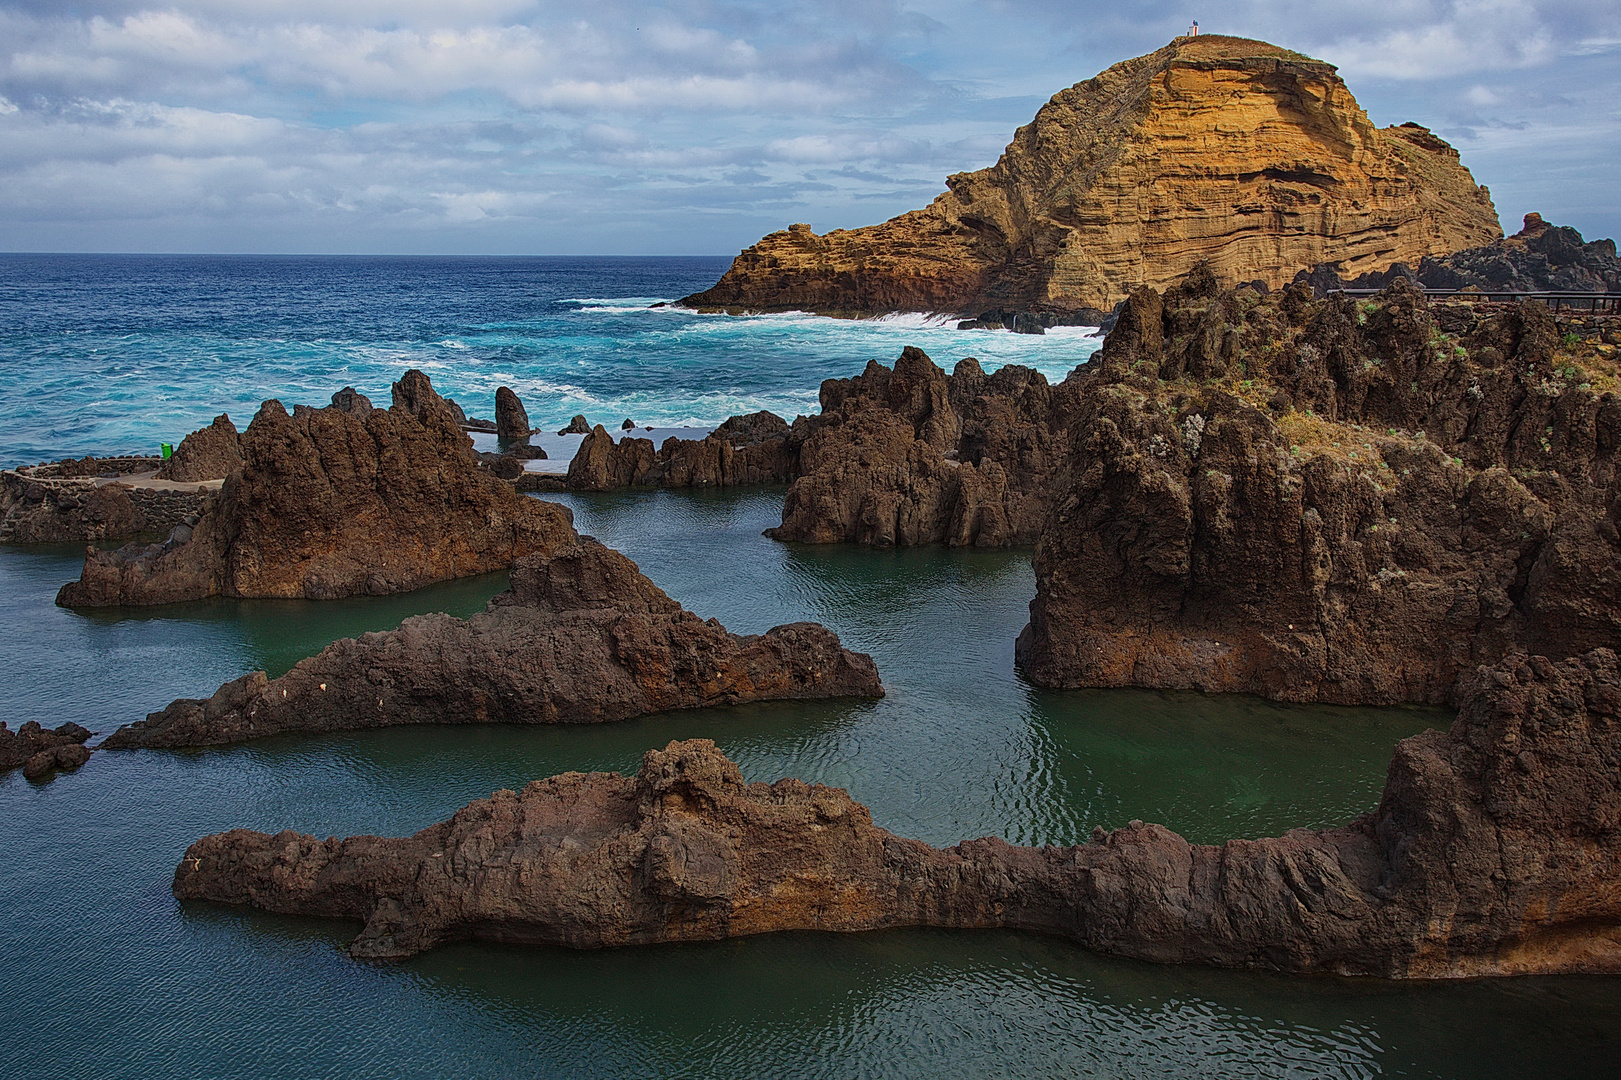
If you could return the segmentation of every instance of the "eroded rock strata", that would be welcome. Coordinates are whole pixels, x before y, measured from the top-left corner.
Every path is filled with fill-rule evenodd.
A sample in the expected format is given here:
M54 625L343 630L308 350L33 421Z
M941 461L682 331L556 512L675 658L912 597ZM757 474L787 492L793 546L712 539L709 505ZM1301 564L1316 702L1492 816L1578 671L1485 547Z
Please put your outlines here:
M522 495L479 466L470 441L425 375L413 369L394 385L391 409L358 408L358 401L318 409L296 406L291 414L277 401L266 401L239 440L242 464L197 522L157 545L87 552L82 579L63 587L57 602L67 606L150 605L221 595L323 598L408 591L433 582L500 570L527 554L553 552L573 541L566 510Z
M485 612L464 620L440 613L409 618L396 630L340 640L273 681L260 671L226 684L208 700L184 699L117 731L101 745L111 749L213 745L290 732L311 733L425 723L585 723L616 720L661 711L768 700L883 696L871 657L842 649L835 635L814 622L779 626L762 635L738 636L685 610L642 575L632 561L588 537L577 537L552 554L530 555L513 566L511 587L491 600Z
M1607 332L1564 330L1542 305L1431 304L1403 278L1372 300L1314 299L1304 286L1265 296L1247 288L1225 292L1202 270L1162 296L1147 288L1134 293L1086 377L1070 455L1053 485L1052 508L1035 557L1038 592L1017 652L1025 674L1043 685L1193 687L1303 701L1375 703L1452 701L1462 675L1518 649L1561 658L1621 643L1621 544L1617 530L1616 454L1621 442L1621 384Z
M1417 124L1375 129L1330 65L1262 42L1212 35L1178 39L1154 53L1125 62L1053 96L989 169L954 175L931 205L878 225L817 235L802 223L770 235L740 254L717 285L682 302L702 309L803 310L849 315L907 311L993 313L1068 314L1087 308L1108 310L1138 283L1164 289L1206 259L1227 284L1257 280L1277 289L1301 268L1334 261L1350 276L1486 243L1503 235L1487 190L1476 185L1453 148Z
M787 930L857 931L892 927L1017 928L1061 935L1099 952L1154 961L1412 978L1621 971L1621 677L1613 652L1600 651L1561 663L1521 656L1481 672L1449 733L1430 731L1398 744L1379 809L1339 828L1214 845L1194 845L1162 826L1136 822L1073 847L1020 848L990 837L943 850L887 833L843 791L793 780L752 784L706 739L647 752L638 775L568 773L479 800L410 838L328 838L238 830L207 837L190 846L173 879L175 896L362 921L350 953L369 960L407 957L444 942L469 939L591 947L723 938Z

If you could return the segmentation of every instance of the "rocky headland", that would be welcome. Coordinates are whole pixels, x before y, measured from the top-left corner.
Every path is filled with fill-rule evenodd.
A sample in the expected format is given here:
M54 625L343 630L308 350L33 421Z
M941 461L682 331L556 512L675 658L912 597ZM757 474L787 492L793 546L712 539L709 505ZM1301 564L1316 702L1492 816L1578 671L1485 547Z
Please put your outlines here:
M1162 826L1135 822L1072 847L1017 847L991 837L940 850L884 831L844 791L792 780L752 784L706 739L647 752L638 775L568 773L476 801L410 838L329 838L237 830L207 837L190 846L174 875L174 895L363 922L349 951L359 958L391 961L455 940L557 944L580 948L733 937L785 930L857 931L893 927L1016 928L1060 935L1098 952L1153 961L1405 978L1621 971L1621 676L1614 652L1603 650L1561 662L1519 655L1478 673L1450 732L1430 731L1398 744L1378 809L1342 827L1212 845L1194 845Z
M802 223L770 235L740 254L718 284L681 302L705 310L804 310L850 316L916 311L980 315L1001 326L1011 313L1089 323L1140 284L1164 290L1204 260L1228 283L1258 280L1273 289L1289 282L1299 269L1331 261L1350 277L1489 243L1503 235L1487 190L1476 185L1453 148L1417 124L1375 129L1331 65L1263 42L1209 34L1178 39L1156 52L1121 63L1052 97L989 169L953 175L932 205L870 227L817 235Z
M297 405L290 415L279 401L266 401L238 441L241 464L196 521L174 528L163 543L87 553L82 578L63 587L57 601L66 606L151 605L213 596L329 598L410 591L429 583L504 569L527 554L556 552L573 540L568 514L561 507L525 497L481 467L467 435L425 375L413 369L392 386L392 408L375 410L362 395L340 392L331 406L315 409Z
M1038 591L1016 652L1025 674L1041 685L1182 687L1256 693L1283 700L1359 703L1455 702L1462 676L1518 650L1562 658L1621 643L1621 563L1616 474L1621 418L1614 326L1604 320L1553 317L1543 304L1432 304L1403 277L1373 299L1315 298L1303 284L1280 293L1222 289L1203 267L1163 296L1146 287L1133 294L1084 378L1069 452L1050 493L1051 510L1034 557Z
M512 567L510 588L492 599L484 612L465 620L441 614L410 617L396 630L337 641L275 680L259 671L225 684L210 699L183 699L116 732L101 744L108 749L212 745L293 732L306 734L416 724L514 723L523 724L603 722L669 710L770 700L883 696L872 658L841 648L835 635L814 622L779 626L762 635L738 636L685 610L648 580L629 559L589 538L571 535L556 551L523 557Z

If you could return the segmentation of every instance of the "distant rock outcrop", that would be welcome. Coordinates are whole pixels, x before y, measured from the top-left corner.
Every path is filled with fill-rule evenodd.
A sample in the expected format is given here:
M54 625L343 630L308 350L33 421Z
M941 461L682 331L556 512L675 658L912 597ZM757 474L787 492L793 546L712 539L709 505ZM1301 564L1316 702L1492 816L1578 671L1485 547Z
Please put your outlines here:
M241 457L238 432L227 414L220 414L209 426L187 435L155 474L157 479L179 482L197 482L224 479L241 464Z
M319 409L298 406L290 415L278 401L266 401L240 439L242 464L198 521L159 545L87 552L82 579L63 587L57 601L66 606L148 605L220 595L323 598L408 591L433 582L504 569L526 554L554 552L573 540L567 510L523 496L479 466L470 441L423 373L412 370L393 386L393 407L353 412L335 406Z
M584 536L552 553L529 556L513 566L511 588L491 600L485 612L464 620L441 614L408 618L396 631L340 640L273 681L260 671L226 684L207 700L184 699L116 732L102 744L109 749L211 745L292 732L312 733L413 724L508 723L535 724L613 721L664 710L786 699L883 696L871 657L841 649L837 636L812 622L777 627L762 635L739 636L685 611L640 573L633 561Z
M1514 236L1439 257L1424 256L1415 269L1401 263L1385 271L1366 273L1348 280L1341 277L1342 267L1325 264L1300 273L1296 279L1314 287L1320 295L1335 288L1383 288L1400 276L1436 290L1473 289L1484 291L1621 293L1621 266L1614 239L1586 241L1576 229L1546 223L1538 213L1526 214L1522 230Z
M1342 827L1214 846L1191 844L1165 827L1135 822L1072 847L1017 847L989 837L942 850L889 834L843 791L793 780L752 784L706 739L646 752L638 775L568 773L473 802L447 820L406 838L331 838L238 830L202 838L188 849L173 875L174 895L364 922L349 951L358 958L392 960L457 940L594 947L726 938L779 931L855 931L910 926L1024 929L1059 935L1097 952L1153 961L1406 978L1621 972L1621 696L1621 672L1612 651L1560 662L1519 656L1480 672L1451 731L1430 731L1398 744L1379 809Z
M1576 317L1558 323L1543 304L1431 304L1403 278L1372 300L1316 299L1301 285L1265 297L1248 288L1225 291L1202 269L1163 296L1147 288L1134 293L1082 382L1069 455L1052 486L1049 515L1035 557L1037 594L1016 651L1024 673L1041 685L1186 687L1261 694L1278 700L1372 703L1455 701L1462 677L1517 650L1561 658L1621 645L1621 534L1618 529L1621 375L1610 330Z
M1332 260L1351 276L1487 243L1503 235L1487 190L1476 185L1453 148L1419 125L1375 129L1330 65L1262 42L1212 35L1178 39L1155 53L1129 60L1054 96L989 169L954 175L931 205L874 226L817 235L804 223L770 235L740 254L718 284L681 302L700 309L802 310L849 315L893 312L1072 314L1088 308L1106 311L1138 284L1163 289L1206 260L1226 284L1260 280L1273 289L1289 282L1300 268Z

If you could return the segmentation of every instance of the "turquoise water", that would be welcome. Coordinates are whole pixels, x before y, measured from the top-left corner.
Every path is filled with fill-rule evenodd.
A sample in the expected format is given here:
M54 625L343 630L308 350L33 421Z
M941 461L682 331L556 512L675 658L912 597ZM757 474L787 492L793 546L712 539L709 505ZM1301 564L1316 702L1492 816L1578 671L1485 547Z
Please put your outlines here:
M26 463L71 454L153 452L226 411L243 427L264 398L325 405L333 391L349 383L386 405L388 385L413 366L474 415L493 417L493 392L504 383L519 393L535 426L556 431L577 413L610 425L628 417L657 427L712 426L734 414L768 408L786 417L815 410L820 381L857 373L869 358L891 363L905 345L918 345L946 368L973 354L989 369L1016 361L1059 380L1101 344L1083 328L1056 328L1045 337L952 329L953 324L911 315L856 322L784 314L737 318L649 306L712 285L729 263L727 259L250 257L0 255L0 464Z
M781 491L565 497L582 529L625 551L677 599L741 632L815 618L876 658L890 695L879 702L791 703L696 711L590 727L409 729L266 741L205 751L97 753L83 769L44 785L0 777L0 1077L511 1077L1596 1076L1613 1074L1621 1047L1621 989L1614 980L1555 978L1420 985L1223 972L1102 960L1061 941L1017 933L792 934L710 944L590 952L455 945L393 967L354 964L343 949L359 925L173 901L168 881L184 847L202 834L237 826L330 835L410 833L495 790L571 769L633 769L644 749L684 737L714 738L752 780L790 775L847 787L885 827L938 844L988 834L1023 843L1069 843L1136 817L1162 822L1201 842L1341 822L1376 803L1393 742L1450 717L1434 711L1288 707L1246 698L1139 692L1044 692L1016 677L1011 650L1034 588L1027 552L809 548L767 541L759 532L779 519ZM698 407L725 397L752 408L917 341L944 362L958 340L1060 374L1089 343L784 317L726 322L598 302L608 270L637 298L680 295L719 273L715 260L612 261L590 289L590 260L287 260L278 280L258 260L1 260L34 268L0 285L6 459L132 449L217 408L184 395L319 401L342 380L372 391L462 333L466 363L442 356L435 381L467 398L497 384L500 349L468 330L508 314L537 381L571 357L597 374L576 384L621 411L668 422L719 419ZM499 574L404 595L329 602L224 601L82 615L53 606L56 588L77 574L81 550L73 546L0 547L0 719L113 727L260 666L277 673L337 637L391 627L413 611L473 612L505 584ZM526 393L531 416L560 423L584 401ZM129 342L119 362L90 359L91 342ZM680 327L710 327L711 345L680 347ZM552 272L563 304L536 292ZM635 409L644 379L661 390Z

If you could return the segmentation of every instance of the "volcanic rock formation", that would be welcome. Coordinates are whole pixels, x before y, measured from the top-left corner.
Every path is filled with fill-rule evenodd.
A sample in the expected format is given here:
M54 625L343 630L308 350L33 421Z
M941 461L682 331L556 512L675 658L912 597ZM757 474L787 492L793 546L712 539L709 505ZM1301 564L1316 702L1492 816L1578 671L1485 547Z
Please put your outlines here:
M1551 225L1535 213L1525 215L1523 229L1514 236L1440 257L1424 257L1415 269L1399 263L1386 271L1366 273L1349 280L1342 279L1339 268L1325 264L1296 276L1314 287L1320 295L1337 288L1383 288L1400 275L1418 282L1429 289L1446 290L1473 288L1481 291L1621 293L1621 265L1613 238L1587 242L1575 228Z
M824 381L820 393L822 413L798 424L788 440L798 476L786 495L782 525L767 532L775 539L821 543L854 542L888 547L942 542L952 546L1033 544L1047 515L1049 482L1065 451L1080 382L1073 378L1053 388L1038 371L1008 364L987 377L973 358L962 360L949 377L919 349L907 347L891 371L873 361L855 378Z
M1018 928L1062 935L1094 951L1154 961L1414 978L1621 971L1621 676L1614 653L1599 651L1561 664L1521 656L1481 672L1450 732L1428 732L1399 743L1379 808L1341 828L1195 846L1164 827L1136 822L1073 847L1020 848L990 837L942 850L889 834L843 791L793 780L749 784L709 740L677 742L645 755L638 775L568 773L491 796L408 838L353 837L345 840L235 830L191 845L174 873L174 895L365 922L351 955L371 959L405 958L444 942L467 939L589 947L732 937L784 930L852 931L905 926Z
M156 479L180 482L196 482L226 479L241 463L239 435L227 414L220 414L209 426L187 435L156 473Z
M498 440L503 444L527 444L532 433L527 413L516 393L506 386L500 386L495 394L496 426Z
M290 416L279 401L266 401L239 441L243 463L195 526L174 532L162 545L87 552L82 579L64 586L57 601L67 607L158 604L216 595L326 598L407 591L437 581L500 570L527 554L556 552L573 540L567 510L522 496L478 466L470 441L423 373L412 370L393 386L393 407L352 412L338 406L316 409L298 406Z
M575 490L602 491L641 486L674 488L743 486L787 482L793 474L795 458L788 445L788 425L779 416L763 410L753 414L733 416L700 441L669 437L656 452L651 439L622 437L618 442L599 424L583 440L568 468L567 487Z
M704 310L802 310L849 315L905 311L980 313L986 309L1057 313L1111 307L1137 285L1165 288L1206 259L1225 283L1260 280L1273 289L1289 282L1300 268L1335 261L1350 276L1490 242L1503 235L1486 188L1476 186L1453 148L1417 124L1376 130L1329 64L1258 41L1213 35L1179 39L1152 54L1126 61L1053 97L989 169L951 176L933 204L878 225L817 236L803 223L770 235L742 253L716 285L681 302Z
M1223 293L1204 269L1162 297L1148 288L1134 293L1084 379L1070 456L1054 482L1050 514L1036 552L1037 595L1016 652L1025 674L1042 685L1187 687L1262 694L1275 699L1353 703L1456 701L1460 677L1517 650L1562 658L1621 643L1621 509L1615 462L1621 442L1621 381L1608 331L1555 320L1543 305L1431 304L1403 278L1372 300L1314 299L1304 285L1264 297L1248 287Z
M588 537L577 537L553 554L530 555L513 566L511 588L491 599L485 612L464 620L441 614L411 617L394 631L338 641L273 681L259 671L224 685L208 700L184 699L114 733L101 746L111 749L213 745L290 732L312 733L426 723L582 723L612 721L659 711L767 700L883 696L871 657L841 649L837 636L816 623L779 626L762 635L737 636L684 610L638 571L634 562Z
M76 723L64 723L53 730L44 728L36 721L25 722L16 732L10 731L4 721L0 721L0 774L20 766L28 779L42 779L59 770L66 771L76 769L89 758L91 751L83 745L94 734Z

